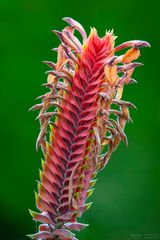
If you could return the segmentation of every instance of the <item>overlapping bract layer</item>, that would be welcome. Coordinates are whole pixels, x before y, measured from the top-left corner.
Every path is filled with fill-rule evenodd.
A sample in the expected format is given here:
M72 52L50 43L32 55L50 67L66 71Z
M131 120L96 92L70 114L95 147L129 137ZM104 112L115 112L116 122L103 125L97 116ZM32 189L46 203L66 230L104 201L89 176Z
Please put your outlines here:
M133 61L139 57L139 48L143 46L149 46L148 42L140 41L129 41L114 48L114 42L115 38L112 32L107 32L103 38L99 38L95 29L93 28L88 38L85 31L81 25L73 19L65 18L64 20L70 24L62 32L54 31L61 40L61 45L56 50L58 53L57 63L44 61L52 70L48 72L48 82L43 85L49 88L49 92L38 98L42 99L42 103L35 105L32 110L40 109L39 119L41 128L37 141L37 149L40 144L45 158L42 162L42 171L40 171L40 181L38 184L38 193L36 193L36 203L40 213L30 212L34 219L40 222L39 232L33 235L28 235L34 239L47 239L76 240L75 235L69 230L79 230L87 226L76 221L77 217L80 217L84 211L90 207L91 203L86 203L87 198L92 194L94 185L96 181L95 176L105 166L111 155L118 145L121 139L127 144L127 139L124 131L125 123L130 120L128 107L134 107L132 103L121 100L124 85L135 82L131 77L135 67L142 65ZM118 56L114 54L125 47L131 47L125 54ZM82 36L83 44L74 35L74 30L78 30ZM48 128L50 125L49 136L48 135ZM119 106L119 110L113 106Z

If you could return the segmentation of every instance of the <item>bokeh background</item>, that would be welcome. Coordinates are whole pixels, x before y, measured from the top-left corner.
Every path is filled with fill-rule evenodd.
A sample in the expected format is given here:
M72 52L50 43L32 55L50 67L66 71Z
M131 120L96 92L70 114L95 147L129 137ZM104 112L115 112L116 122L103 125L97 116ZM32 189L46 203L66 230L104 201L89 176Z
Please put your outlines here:
M143 0L125 1L98 1L94 0L90 1L62 0L58 1L52 0L16 0L12 1L0 0L0 30L1 34L0 41L1 62L0 107L0 131L1 135L0 142L1 151L0 156L1 160L0 183L0 212L1 230L0 235L2 240L20 240L27 239L26 234L35 232L36 227L28 212L28 208L35 210L34 191L37 187L35 182L38 178L38 168L40 168L40 161L41 153L35 151L35 143L39 128L38 122L34 121L37 113L27 113L28 109L35 103L34 98L47 91L39 85L47 81L44 73L48 68L42 64L42 60L55 60L55 53L50 49L57 46L59 42L58 38L51 33L51 29L62 29L66 24L60 19L65 16L69 16L81 22L88 34L91 26L95 26L102 37L106 30L113 29L118 37L116 43L119 44L126 40L140 39L149 41L153 47L149 49L141 49L142 56L140 60L144 63L144 67L136 69L134 76L139 84L126 87L123 98L132 102L138 107L138 111L134 110L130 112L135 123L126 126L129 143L127 148L122 142L112 157L106 168L99 176L95 191L91 199L94 203L91 209L84 214L82 221L90 224L90 226L77 235L82 240L96 240L100 239L111 240L147 239L147 236L152 235L152 239L160 239L160 153L160 142L159 138L160 130L160 94L159 89L160 85L159 72L160 38L159 32L160 28L159 8L158 1L153 0L149 2Z

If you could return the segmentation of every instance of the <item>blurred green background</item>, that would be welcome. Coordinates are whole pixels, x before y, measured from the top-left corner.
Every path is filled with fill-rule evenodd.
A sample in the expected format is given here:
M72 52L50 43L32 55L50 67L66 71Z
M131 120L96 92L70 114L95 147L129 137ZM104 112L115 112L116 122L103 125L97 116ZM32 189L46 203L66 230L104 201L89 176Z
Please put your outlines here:
M102 37L106 29L113 29L118 37L116 44L129 40L140 39L149 41L153 47L149 49L142 49L142 55L140 59L145 65L141 68L137 68L133 76L138 80L138 84L126 87L123 98L132 102L138 107L138 111L130 111L135 123L126 126L129 143L128 148L122 143L112 157L106 168L99 176L95 191L91 199L94 203L91 209L85 213L82 220L91 225L76 236L83 240L96 240L100 239L109 240L120 240L145 239L148 234L160 234L160 161L159 157L160 143L159 138L160 130L159 126L160 120L160 94L159 89L160 85L159 74L160 36L159 32L160 28L159 8L158 1L152 0L149 4L145 0L123 1L81 1L27 0L18 0L12 1L0 0L1 35L0 39L1 57L1 108L0 112L1 144L1 181L0 196L1 230L0 235L3 240L20 240L27 239L26 234L35 232L36 227L28 212L28 208L35 210L34 191L36 187L35 181L38 177L38 168L40 168L40 161L41 153L35 151L35 143L39 128L39 123L34 121L37 113L27 113L28 109L35 103L34 98L47 91L39 85L47 81L44 73L48 68L42 64L42 60L55 60L55 53L50 49L57 46L59 42L58 38L51 33L51 29L61 29L66 25L60 18L69 16L81 22L88 34L90 26L95 26ZM152 235L153 240L157 237Z

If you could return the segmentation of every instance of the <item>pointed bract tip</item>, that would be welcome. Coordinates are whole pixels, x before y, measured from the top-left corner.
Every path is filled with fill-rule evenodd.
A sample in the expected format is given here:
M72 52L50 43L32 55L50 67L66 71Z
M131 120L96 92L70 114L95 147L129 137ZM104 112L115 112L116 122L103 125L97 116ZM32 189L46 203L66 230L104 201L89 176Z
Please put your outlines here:
M30 209L28 209L29 212L32 217L33 217L34 213L35 212Z
M30 215L34 218L37 213L36 212L31 210L32 209L28 209Z
M38 194L35 190L34 192L36 200L39 198Z
M130 78L129 83L134 84L134 83L138 83L137 80L136 80L132 78Z
M67 22L68 24L69 22L69 25L75 29L77 29L80 33L82 36L84 41L88 40L87 39L87 36L85 31L81 24L77 21L69 17L64 17L63 20Z
M50 61L42 61L42 63L47 65L51 63Z
M50 31L54 33L59 37L63 36L62 35L62 33L60 31L56 30L52 30Z
M33 109L33 107L30 107L28 110L28 112L32 111Z
M58 50L58 48L53 48L50 50L57 52Z
M69 24L72 26L70 27L80 27L80 23L77 21L69 17L65 17L61 19L63 20Z
M52 29L51 32L56 33L59 31L57 30Z
M96 34L97 36L97 31L95 27L90 27L91 31L90 35L91 34Z
M130 64L133 64L134 67L144 66L144 64L139 62L134 62Z
M29 234L27 235L26 236L32 239L34 239L34 234Z
M113 35L114 31L114 29L109 30L107 31L106 29L106 34L108 34Z
M93 203L94 202L88 202L90 203L86 203L85 206L87 207L86 210L88 210L91 206Z
M145 41L137 41L137 44L136 42L135 47L151 47L150 43L149 43Z
M69 23L70 22L73 20L69 17L65 17L61 19Z
M122 49L131 47L134 48L147 47L151 47L151 46L148 42L139 40L131 40L133 41L128 41L123 43L116 47L115 47L114 51L116 52L122 50Z

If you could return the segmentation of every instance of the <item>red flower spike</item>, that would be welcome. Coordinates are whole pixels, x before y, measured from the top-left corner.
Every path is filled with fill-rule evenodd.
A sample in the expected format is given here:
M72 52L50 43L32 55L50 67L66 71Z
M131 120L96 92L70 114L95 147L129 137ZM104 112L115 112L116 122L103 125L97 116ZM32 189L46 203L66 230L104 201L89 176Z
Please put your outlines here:
M30 210L33 219L42 223L39 227L39 232L28 236L34 239L76 240L75 235L69 230L80 230L87 226L86 224L78 223L76 219L91 206L91 203L86 203L87 198L92 194L96 181L95 177L99 171L103 169L108 161L112 153L117 147L122 139L127 145L127 138L124 132L125 123L131 121L129 111L129 107L136 108L133 104L129 102L121 100L124 85L136 82L131 77L135 68L143 64L134 61L140 56L140 47L150 47L149 43L142 41L130 41L114 47L116 37L109 30L103 38L100 39L95 28L92 29L88 38L86 32L80 24L71 18L63 18L70 26L66 27L62 32L54 31L61 41L60 45L56 50L58 55L56 64L50 61L44 61L52 70L47 72L48 76L47 83L43 85L49 88L49 92L38 98L43 101L30 109L31 110L41 109L38 117L40 124L40 132L37 140L36 147L41 146L45 159L42 163L42 171L40 171L40 181L38 184L38 194L36 194L36 204L40 212L36 213ZM83 42L81 43L74 34L74 30L78 30L82 37ZM120 49L131 48L124 54L119 56L115 55ZM120 110L114 109L114 104L118 106Z

